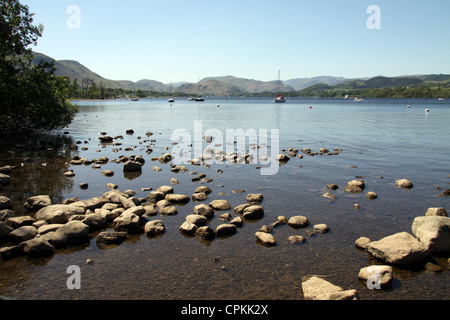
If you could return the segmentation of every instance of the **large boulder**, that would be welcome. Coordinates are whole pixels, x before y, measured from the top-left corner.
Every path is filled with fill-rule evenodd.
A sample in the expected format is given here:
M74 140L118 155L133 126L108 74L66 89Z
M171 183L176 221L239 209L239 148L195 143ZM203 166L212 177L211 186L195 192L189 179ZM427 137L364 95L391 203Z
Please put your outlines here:
M49 195L40 195L36 196L33 196L28 198L24 204L24 206L27 210L36 211L37 211L47 206L52 204L51 200Z
M36 258L45 257L53 255L53 247L49 242L42 238L37 237L37 238L32 239L21 243L21 247L23 248L23 252L27 255L32 258Z
M16 229L9 233L9 239L13 242L17 244L34 238L37 234L37 229L33 226L24 226L17 229Z
M85 242L88 238L89 226L80 221L76 220L72 220L61 227L54 232L47 233L46 235L49 235L48 240L52 245L58 248L70 246L78 244Z
M72 215L81 215L85 213L85 208L74 205L55 204L57 205L50 205L43 208L38 211L35 216L36 220L44 220L50 224L63 224L67 223Z
M313 276L307 280L302 282L303 295L305 300L315 300L318 295L325 294L340 292L344 291L343 287L337 286L326 280L316 276Z
M420 242L425 244L429 251L433 253L446 253L450 252L450 218L443 216L421 216L415 218L412 225L412 233Z
M375 257L386 262L387 263L392 265L405 266L422 261L430 255L426 245L418 240L412 235L406 232L401 232L386 237L379 240L370 242L367 247L367 251Z

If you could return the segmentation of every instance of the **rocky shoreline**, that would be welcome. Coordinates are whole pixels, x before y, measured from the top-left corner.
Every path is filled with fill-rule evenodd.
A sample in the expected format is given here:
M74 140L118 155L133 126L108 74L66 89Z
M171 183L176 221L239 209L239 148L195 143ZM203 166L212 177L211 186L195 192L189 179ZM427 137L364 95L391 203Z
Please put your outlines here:
M264 219L263 194L247 194L245 203L232 207L226 199L207 200L213 190L205 185L192 190L192 194L179 194L174 191L179 180L171 179L171 186L164 185L148 193L146 198L137 198L134 190L119 191L116 185L108 184L109 191L95 197L81 200L77 198L67 199L60 203L52 203L50 195L38 195L28 198L22 206L28 211L26 216L16 216L11 199L0 195L0 239L4 244L0 249L1 259L8 260L25 255L33 259L51 256L60 249L84 243L91 239L90 234L97 232L96 237L97 246L120 245L130 234L144 234L149 238L163 235L165 231L164 222L155 216L177 215L180 207L192 201L196 203L193 212L187 214L184 222L178 228L183 235L209 241L232 236L249 221ZM415 218L409 232L405 231L374 241L366 237L355 239L355 246L365 251L382 264L362 268L356 277L371 287L389 289L394 277L392 266L405 268L418 265L435 272L443 271L433 261L434 256L448 256L450 252L450 221L445 208L429 208L423 216ZM308 217L299 215L287 216L281 215L269 225L262 225L255 234L256 242L264 246L275 247L279 244L272 233L275 228L286 224L295 229L306 229L307 236L328 233L331 227L316 220L312 225ZM319 276L304 278L302 286L305 299L326 300L338 300L359 299L357 290L337 287ZM146 161L142 156L119 157L116 161L103 157L90 160L76 156L70 160L70 165L92 165L92 169L101 169L101 165L111 162L122 164L124 172L140 172ZM170 164L172 156L167 153L157 157L152 157L152 161L158 161L162 165L169 164L171 172L187 172L187 167ZM348 182L343 191L349 193L364 193L366 186L362 179L357 178ZM297 149L284 150L277 158L281 166L293 157L302 159ZM15 167L5 166L0 169L0 185L8 185ZM331 154L328 149L323 148L313 154L309 148L300 150L304 155L337 155L342 149L336 149ZM302 245L308 238L292 234L287 241L293 245ZM231 154L218 156L237 161L248 161L248 155ZM414 185L406 179L400 179L395 182L397 188L411 189ZM323 194L325 198L334 199L333 191L340 187L335 184L329 184L325 187L330 191ZM206 175L193 173L192 181L209 181ZM213 229L209 224L217 215L221 224ZM373 190L365 194L370 201L379 198ZM100 142L110 142L117 138L101 135ZM192 160L192 165L200 166L205 158ZM109 177L114 176L113 170L103 170L102 174ZM76 174L72 169L63 174L70 179ZM80 184L80 189L88 189L88 185ZM361 205L354 203L354 209L360 209ZM157 166L153 166L154 171L162 170ZM449 195L448 189L441 194Z

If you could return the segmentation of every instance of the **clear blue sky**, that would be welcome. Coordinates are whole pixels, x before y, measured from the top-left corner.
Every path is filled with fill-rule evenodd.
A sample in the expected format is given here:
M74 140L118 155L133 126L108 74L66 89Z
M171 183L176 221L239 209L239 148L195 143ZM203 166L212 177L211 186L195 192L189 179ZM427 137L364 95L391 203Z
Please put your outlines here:
M151 79L166 83L182 81L197 82L199 78L228 75L265 81L275 80L280 69L282 80L325 75L351 77L391 76L438 73L450 73L450 0L444 0L276 0L109 0L20 0L35 13L34 24L42 23L45 28L43 36L33 50L46 54L57 60L69 59L78 61L93 71L108 79L137 81L143 79ZM369 5L377 5L380 9L380 29L369 29L365 22L372 16L366 12ZM79 29L69 29L66 22L71 16L66 9L71 5L79 6L81 12Z

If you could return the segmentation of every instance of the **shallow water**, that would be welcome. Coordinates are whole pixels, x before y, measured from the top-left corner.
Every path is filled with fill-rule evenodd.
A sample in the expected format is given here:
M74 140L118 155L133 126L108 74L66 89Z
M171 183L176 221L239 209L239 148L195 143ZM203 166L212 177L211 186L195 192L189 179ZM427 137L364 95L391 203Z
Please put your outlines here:
M357 289L361 299L450 299L447 257L435 258L445 271L436 274L421 270L394 270L394 284L392 290L372 291L356 279L359 269L377 262L354 246L355 240L362 235L375 240L400 231L410 232L412 221L431 207L444 207L449 211L450 197L437 196L449 186L450 130L450 104L446 101L417 99L407 100L370 99L360 102L341 99L291 99L284 105L275 105L268 99L210 99L202 104L178 99L172 106L163 100L77 102L80 112L62 137L79 143L78 151L37 151L26 149L16 149L0 159L0 165L17 165L11 174L11 184L2 188L0 192L13 200L15 211L25 214L22 204L30 195L50 194L55 203L74 196L84 199L98 196L107 191L106 183L116 183L120 190L134 189L139 197L146 197L149 191L140 191L145 187L156 189L176 178L180 183L174 187L176 193L191 195L200 184L210 186L213 191L205 202L220 199L227 199L232 207L245 203L247 193L263 193L265 217L257 221L246 221L234 236L209 242L183 236L178 229L197 203L191 202L178 208L178 216L154 217L163 220L166 227L165 234L153 240L142 235L133 236L119 246L111 246L106 249L97 247L93 233L91 243L57 252L52 258L33 260L23 257L8 261L0 261L0 295L28 299L183 299L217 300L228 299L291 300L302 299L301 279L312 274L325 276L327 280L346 289ZM171 135L175 129L185 128L192 136L194 145L201 141L194 139L195 121L201 121L203 134L209 129L216 129L223 134L224 141L214 141L215 147L225 149L235 141L225 141L227 129L279 130L279 140L268 140L267 148L279 142L280 150L310 148L317 153L320 148L343 149L336 155L304 155L304 159L294 158L280 167L276 175L262 176L259 167L263 164L213 164L209 167L187 165L189 172L171 173L169 165L150 159L173 150ZM76 154L88 159L104 156L115 160L121 155L143 155L146 161L141 175L124 174L121 164L108 163L99 170L86 166L70 166L65 163ZM273 229L278 246L267 248L257 243L254 233L262 226L271 224L280 216L304 215L311 221L311 227L295 230L286 225ZM345 184L356 177L362 177L366 185L365 191L375 191L378 195L377 200L368 200L364 194L350 194L343 191ZM290 235L304 235L317 223L327 223L331 230L327 233L308 236L306 243L294 245L287 240ZM81 266L82 290L67 290L67 268L71 265ZM121 145L101 145L97 138L102 130L113 136L122 135ZM407 190L395 188L395 179L406 178L414 182L414 188ZM204 173L212 182L193 182L189 171ZM62 173L71 168L77 174L72 178L65 178ZM209 226L216 228L220 223L217 211ZM336 183L340 188L333 192L325 189L328 183ZM108 168L114 171L114 177L105 177L100 173ZM327 191L337 196L333 201L322 196ZM89 183L88 190L80 190L79 183ZM353 203L359 203L363 209L353 210ZM149 156L145 151L148 145L154 150ZM161 166L162 172L152 171L153 166ZM125 129L134 129L134 134L126 135ZM86 259L92 259L94 264L85 264ZM150 138L145 135L149 130L154 134ZM244 193L232 192L244 189Z

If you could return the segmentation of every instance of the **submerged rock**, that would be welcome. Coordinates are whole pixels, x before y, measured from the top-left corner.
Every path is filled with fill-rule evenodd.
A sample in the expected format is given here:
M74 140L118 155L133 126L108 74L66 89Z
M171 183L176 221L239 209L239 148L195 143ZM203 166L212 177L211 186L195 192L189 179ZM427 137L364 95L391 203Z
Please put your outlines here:
M212 240L215 238L216 234L214 230L211 227L207 226L200 226L202 227L198 227L198 228L195 232L195 236L201 239L208 240Z
M274 246L276 245L276 241L272 234L258 231L258 232L255 233L257 240L266 246Z
M200 215L204 216L209 219L211 219L213 216L214 218L214 211L212 208L205 204L201 204L194 207L194 213Z
M223 237L232 235L236 234L237 230L237 229L236 225L232 224L222 224L217 227L215 232L216 232L217 237Z
M109 231L105 231L98 234L96 240L97 244L104 245L120 244L121 243L126 239L128 235L127 232Z
M264 199L262 194L248 194L246 199L247 201L250 205L255 204L260 204L263 200Z
M144 231L147 236L151 236L152 237L163 234L165 232L165 228L164 223L160 220L153 220L155 221L150 221L145 224Z
M210 202L209 205L213 210L227 210L231 209L231 207L227 200L214 200Z
M296 235L292 235L294 236L289 236L288 241L291 243L295 244L299 243L303 243L307 240L306 239L304 236Z
M397 186L404 189L409 189L413 188L413 183L410 181L406 179L398 179L400 180L396 180L396 186Z
M306 217L302 216L298 215L300 216L295 216L291 217L288 221L288 225L295 228L300 228L308 226L310 223L308 219Z
M261 206L255 205L251 205L253 206L246 207L243 212L243 218L246 219L252 220L261 219L264 217L264 210Z

